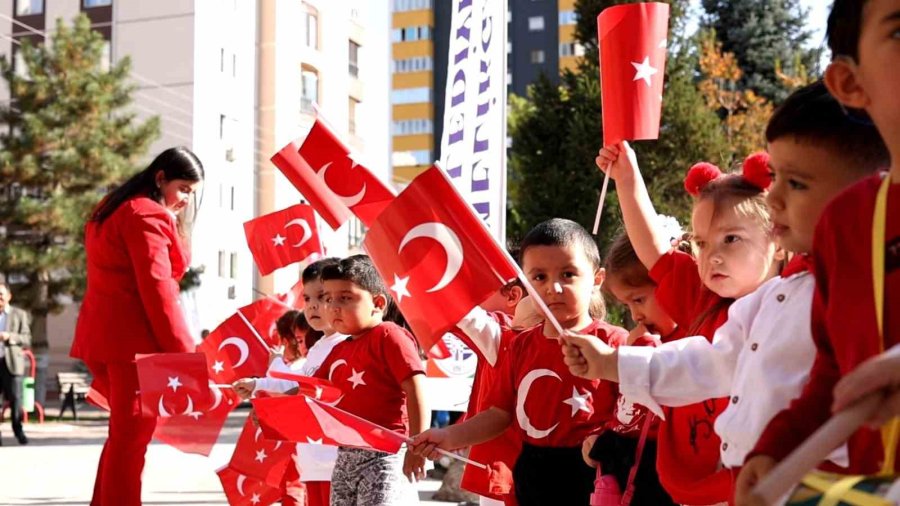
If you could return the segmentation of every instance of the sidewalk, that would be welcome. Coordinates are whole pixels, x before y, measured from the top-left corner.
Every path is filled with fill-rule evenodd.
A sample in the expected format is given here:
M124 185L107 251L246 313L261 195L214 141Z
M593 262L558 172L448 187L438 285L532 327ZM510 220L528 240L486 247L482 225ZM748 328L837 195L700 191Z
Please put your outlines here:
M42 425L31 423L25 425L30 444L26 446L17 445L7 422L1 427L4 446L0 447L0 505L85 506L89 504L97 462L106 434L106 422L102 415L85 410L84 419L77 422L46 422ZM143 505L227 506L215 471L229 460L248 410L240 409L231 414L218 443L209 458L185 454L165 445L153 443L148 450L143 485ZM441 484L433 479L417 484L422 506L446 506L453 503L436 502L428 500ZM59 411L51 410L54 415Z

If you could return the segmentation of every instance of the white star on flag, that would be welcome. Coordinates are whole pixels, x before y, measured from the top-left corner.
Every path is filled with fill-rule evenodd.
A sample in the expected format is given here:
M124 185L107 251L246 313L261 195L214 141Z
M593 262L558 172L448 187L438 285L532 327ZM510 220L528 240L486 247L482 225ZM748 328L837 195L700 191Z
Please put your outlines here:
M362 385L366 385L366 384L362 377L365 371L363 370L357 372L354 367L352 370L353 373L348 379L349 382L353 383L353 390L358 386Z
M315 440L317 439L312 439L311 437L307 436L307 440L309 444L321 445L323 443L323 439L322 438Z
M216 374L221 374L224 370L224 363L221 361L215 361L212 367L212 368Z
M651 86L651 77L658 73L658 69L651 66L649 62L649 56L646 55L642 63L631 62L636 72L633 81L644 80L648 87Z
M260 494L256 493L254 493L251 498L250 501L252 504L257 504L261 501L261 497Z
M586 392L583 394L579 394L577 388L573 386L573 390L572 397L562 402L571 406L571 415L573 418L579 410L590 413L591 409L588 403L588 399L592 396L590 392Z
M183 386L179 379L180 378L176 376L174 377L168 377L168 382L167 387L171 387L173 390L173 392L176 392L178 387Z
M283 246L286 240L286 237L280 235L280 233L277 233L272 239L274 245L277 246Z
M255 460L261 463L267 458L267 455L264 450L260 450L256 452L256 455L254 459Z
M412 297L407 287L410 278L408 277L401 278L394 273L394 284L390 288L396 295L396 299L398 304L401 302L403 297Z

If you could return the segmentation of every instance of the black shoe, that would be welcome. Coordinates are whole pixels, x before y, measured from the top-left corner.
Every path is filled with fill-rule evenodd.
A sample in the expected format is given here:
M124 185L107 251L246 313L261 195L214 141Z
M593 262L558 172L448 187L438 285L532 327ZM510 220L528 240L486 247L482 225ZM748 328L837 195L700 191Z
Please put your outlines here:
M28 443L28 439L24 433L20 433L15 436L17 440L20 445L27 445Z

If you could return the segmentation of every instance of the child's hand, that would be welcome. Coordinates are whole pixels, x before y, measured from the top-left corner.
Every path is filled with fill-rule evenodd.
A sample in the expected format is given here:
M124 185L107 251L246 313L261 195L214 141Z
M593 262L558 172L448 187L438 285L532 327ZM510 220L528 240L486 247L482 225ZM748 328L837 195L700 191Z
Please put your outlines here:
M833 412L843 410L861 399L867 395L879 390L886 390L888 394L883 403L868 422L873 428L877 428L896 416L900 416L900 354L888 352L871 358L863 363L839 381L834 390Z
M596 157L595 162L600 170L605 173L609 171L610 178L616 181L629 178L639 173L638 165L635 154L626 141L614 145L606 146L601 149Z
M425 472L424 468L425 462L425 458L419 455L407 451L404 458L403 469L403 473L411 483L417 481L422 481L425 477Z
M595 434L594 435L590 435L583 441L582 448L582 454L584 462L589 466L593 468L597 468L600 464L600 463L594 460L589 456L592 449L594 445L599 436Z
M735 502L736 506L766 506L761 498L752 494L753 488L775 467L776 462L773 458L763 455L757 455L746 462L741 471L736 481L735 488Z
M235 393L243 400L250 399L255 389L256 382L254 378L243 378L236 381L231 385Z
M588 379L605 379L618 382L617 359L615 349L611 347L596 337L572 334L568 334L561 337L562 349L565 363L573 375Z
M408 444L408 451L430 460L437 460L441 454L435 451L438 448L448 450L447 446L449 434L446 429L429 429L413 437L412 442Z

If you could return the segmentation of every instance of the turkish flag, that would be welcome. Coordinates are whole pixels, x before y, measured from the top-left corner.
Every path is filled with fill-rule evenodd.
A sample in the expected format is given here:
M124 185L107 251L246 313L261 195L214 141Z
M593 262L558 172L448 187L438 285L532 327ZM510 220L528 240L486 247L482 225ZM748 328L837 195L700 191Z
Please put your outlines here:
M229 414L241 401L231 389L221 389L210 384L209 389L213 401L207 408L196 411L187 415L179 415L166 418L159 418L153 436L158 441L174 447L183 452L209 456L213 447L216 443Z
M264 376L269 364L269 350L256 329L251 326L238 312L227 319L208 335L206 339L196 349L206 355L207 364L210 369L210 377L217 383L230 383L240 378Z
M244 227L247 243L261 275L267 275L277 269L305 259L315 254L321 254L323 250L318 232L313 208L306 204L299 204L245 222Z
M206 359L202 353L160 353L156 354L138 354L135 358L140 394L142 416L152 418L166 418L176 415L189 415L210 405Z
M309 397L300 395L252 399L252 403L264 435L275 439L313 444L352 447L396 453L407 438L403 435L387 429L341 409Z
M305 305L303 297L303 283L301 278L286 293L274 296L276 299L286 306L298 310L303 309L304 305Z
M279 487L288 465L292 463L292 456L295 452L296 445L289 442L265 439L261 428L256 426L248 416L237 442L229 464L230 468L244 475L262 480L270 486Z
M324 379L312 377L286 372L273 370L268 373L269 377L297 382L300 393L318 400L330 403L338 402L343 393L340 388L330 381Z
M277 331L276 321L288 311L303 309L302 290L302 281L296 284L287 294L271 296L259 299L248 305L240 308L239 310L266 342L268 346L272 348L280 345L280 337Z
M266 484L261 480L247 476L227 466L216 471L230 506L266 506L274 504L280 501L282 497L280 488L272 487Z
M433 166L417 177L384 211L366 235L364 246L424 349L431 350L436 340L456 325L470 310L517 276L517 271L508 256L496 243L469 204L463 200L440 167Z
M600 72L602 99L602 114L604 145L610 145L625 140L658 139L665 69L669 7L666 3L652 2L620 5L604 9L597 18L600 53Z
M365 225L370 225L380 213L393 199L395 194L365 167L359 163L359 157L348 148L321 119L317 118L305 139L291 142L272 157L272 161L285 176L304 196L331 227L335 230L348 220L352 211Z

